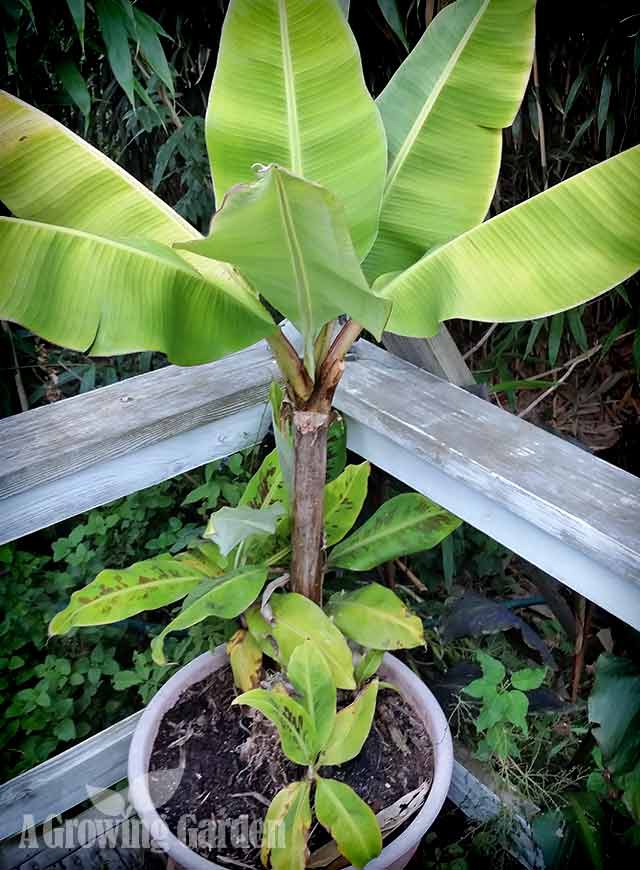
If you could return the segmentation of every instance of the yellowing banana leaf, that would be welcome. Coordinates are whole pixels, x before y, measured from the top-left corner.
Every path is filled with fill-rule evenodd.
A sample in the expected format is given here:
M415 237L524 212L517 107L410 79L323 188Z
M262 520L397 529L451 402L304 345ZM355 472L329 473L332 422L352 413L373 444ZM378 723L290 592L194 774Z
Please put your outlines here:
M143 185L92 146L49 116L10 94L0 90L0 198L16 217L64 226L114 238L144 238L170 245L174 242L199 237L199 233L185 220Z
M366 648L381 650L394 650L424 645L424 629L421 619L410 612L399 597L390 589L377 583L371 583L348 592L342 591L331 597L327 608L327 612L335 624L345 636Z
M339 852L356 868L362 868L382 851L382 836L378 822L373 812L351 787L339 781L316 776L315 812L319 822L331 835L337 845Z
M262 712L277 728L284 753L296 764L307 765L313 763L316 753L315 747L317 740L312 721L305 708L286 692L270 691L261 688L251 690L235 698L231 705L247 705Z
M262 651L249 632L243 629L238 629L227 643L226 648L232 670L235 684L240 691L246 692L258 687L262 671L263 657Z
M418 337L435 335L440 321L455 317L491 322L519 321L549 315L585 302L622 282L640 268L640 145L595 166L497 216L429 254L401 274L380 278L383 294L394 300L389 330L405 335Z
M265 819L261 852L262 864L276 870L304 870L306 865L307 839L312 820L310 804L310 784L308 780L291 784L277 793L269 807Z
M343 202L356 251L364 258L375 236L386 163L385 137L379 113L365 86L357 45L337 0L232 0L226 14L206 122L208 147L218 208L225 193L236 183L252 181L252 165L275 163L326 187Z
M272 166L260 171L255 183L234 187L212 221L210 234L206 239L181 243L175 247L235 264L252 284L270 303L291 320L303 335L305 344L305 362L310 373L314 372L314 341L322 325L343 313L348 314L379 337L388 319L389 303L370 291L351 241L340 204L326 189L300 178L277 166Z
M139 562L125 569L104 570L87 586L73 593L66 608L54 616L49 627L49 636L64 635L74 627L110 624L144 611L165 606L182 598L192 589L205 579L202 573L185 563L165 554L152 559Z
M259 607L252 607L246 614L247 627L265 653L278 661L285 669L294 651L299 645L311 640L326 659L337 687L352 690L356 688L351 651L343 635L319 606L298 593L274 593L269 602L273 615L273 624L269 623L262 615Z
M84 140L43 112L4 91L0 91L0 199L16 217L80 230L115 239L145 239L167 245L202 236L189 223L136 179ZM227 285L237 284L240 297L249 289L242 278L228 265L183 252L181 256L211 280L220 280Z
M357 756L362 749L371 729L375 712L379 683L377 679L371 682L361 691L353 702L340 710L336 715L334 725L327 745L319 760L319 765L331 766L343 764Z
M534 48L535 0L458 0L441 11L377 100L386 130L389 147L389 169L384 191L379 234L364 267L369 279L410 266L428 250L447 241L481 222L488 211L497 179L501 154L502 128L513 123L529 77Z
M151 242L126 244L75 230L10 218L0 218L0 318L16 322L57 344L99 356L146 350L164 351L175 364L190 365L204 363L240 349L274 332L275 324L247 286L240 283L237 275L213 282L197 272L169 248Z

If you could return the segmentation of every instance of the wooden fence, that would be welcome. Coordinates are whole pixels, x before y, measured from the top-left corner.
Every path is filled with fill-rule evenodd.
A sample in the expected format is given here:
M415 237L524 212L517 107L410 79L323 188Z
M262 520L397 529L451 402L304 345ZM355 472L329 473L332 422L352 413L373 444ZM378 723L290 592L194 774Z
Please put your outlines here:
M348 447L412 488L427 495L557 579L640 630L640 480L578 448L362 340L354 346L334 403L347 419ZM278 372L266 345L262 343L217 362L194 368L169 367L0 422L0 543L9 541L260 442L268 428L267 391ZM106 788L125 777L127 749L136 717L132 717L0 787L0 841L21 830L25 813L38 823L73 807L86 798L85 784ZM457 762L450 797L471 816L484 821L504 808L503 801L474 773ZM520 810L514 810L511 849L526 867L539 868L542 862ZM0 867L45 868L42 860L9 844L0 848Z

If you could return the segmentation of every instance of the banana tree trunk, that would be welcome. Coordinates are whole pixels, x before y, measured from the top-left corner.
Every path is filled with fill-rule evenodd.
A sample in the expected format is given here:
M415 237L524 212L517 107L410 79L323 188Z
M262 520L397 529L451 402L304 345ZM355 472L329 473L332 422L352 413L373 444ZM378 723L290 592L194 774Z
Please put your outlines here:
M330 414L313 411L295 411L293 415L294 441L294 461L293 484L294 497L293 514L293 547L291 567L292 589L317 603L322 604L324 487L326 474L327 438Z

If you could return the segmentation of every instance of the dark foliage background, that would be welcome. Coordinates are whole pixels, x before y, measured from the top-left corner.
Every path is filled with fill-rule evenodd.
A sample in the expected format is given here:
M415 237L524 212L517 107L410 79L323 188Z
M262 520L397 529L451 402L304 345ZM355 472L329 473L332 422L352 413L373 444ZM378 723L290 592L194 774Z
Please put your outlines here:
M0 79L6 88L68 124L154 190L201 230L206 230L214 205L202 130L226 2L170 4L149 0L99 0L87 6L83 48L66 0L0 0L5 45L0 64ZM640 0L592 0L588 2L539 0L536 68L515 124L504 135L503 165L491 211L495 214L640 141ZM497 327L487 336L487 325L462 322L449 325L477 378L489 383L494 401L577 439L627 467L637 439L640 314L636 279L595 303L543 321ZM19 328L7 325L0 334L1 367L0 416L79 392L164 364L159 354L145 354L109 360L91 360L48 346ZM450 0L352 0L350 21L362 51L366 79L374 95L379 93L430 20ZM163 79L157 57L147 54L133 31L128 36L135 90L135 107L122 88L123 71L109 60L109 42L103 28L106 7L125 17L128 9L143 10L161 25L160 39L171 69L175 94ZM62 72L73 63L81 83L71 87ZM549 398L529 408L553 384Z

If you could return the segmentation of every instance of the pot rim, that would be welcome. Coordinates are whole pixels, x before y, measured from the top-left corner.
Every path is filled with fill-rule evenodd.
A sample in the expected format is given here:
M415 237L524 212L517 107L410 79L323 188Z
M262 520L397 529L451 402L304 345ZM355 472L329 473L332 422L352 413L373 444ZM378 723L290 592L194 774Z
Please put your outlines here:
M150 795L148 783L148 764L161 721L186 689L228 664L225 646L221 645L211 652L203 653L173 675L155 695L144 710L137 724L130 746L128 764L129 796L144 826L157 844L178 863L203 870L229 870L197 854L173 834L158 813ZM416 674L392 655L386 652L380 670L381 676L397 685L405 699L424 722L433 746L433 780L424 804L402 833L384 847L379 856L367 864L365 870L387 870L394 862L409 858L438 815L447 796L453 772L453 746L449 726L442 710L432 693Z

